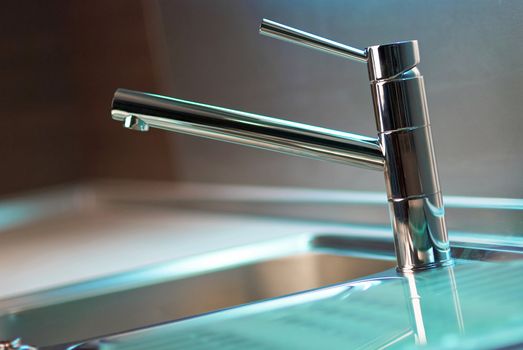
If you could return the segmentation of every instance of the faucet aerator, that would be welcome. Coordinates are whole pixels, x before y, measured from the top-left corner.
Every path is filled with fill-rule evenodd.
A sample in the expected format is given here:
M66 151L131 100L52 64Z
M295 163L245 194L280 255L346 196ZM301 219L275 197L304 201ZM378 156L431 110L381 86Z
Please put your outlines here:
M149 125L145 122L139 118L133 115L130 115L124 118L124 127L128 129L134 130L136 131L145 132L149 130Z

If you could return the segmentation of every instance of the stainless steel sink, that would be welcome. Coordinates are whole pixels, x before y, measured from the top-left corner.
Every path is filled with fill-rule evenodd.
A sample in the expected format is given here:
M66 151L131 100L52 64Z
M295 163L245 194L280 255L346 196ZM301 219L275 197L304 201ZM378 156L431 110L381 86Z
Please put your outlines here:
M375 274L394 267L395 263L391 250L381 252L382 246L359 240L359 248L340 236L336 240L307 236L296 236L288 239L235 248L180 260L97 280L7 300L0 301L0 310L5 312L0 317L0 333L3 340L21 336L25 343L41 346L77 341L160 323L264 299L280 296ZM341 242L347 246L334 247Z
M219 239L186 257L94 280L27 294L0 300L0 340L22 337L24 343L52 349L67 349L63 345L179 319L234 306L352 280L364 280L368 275L389 276L395 273L392 239L381 194L342 193L330 194L276 189L268 193L266 188L248 188L238 192L237 188L195 186L172 192L171 186L156 188L109 184L61 194L32 198L26 202L4 203L4 207L23 209L18 222L9 221L7 227L20 226L20 230L11 232L11 236L29 229L29 235L23 235L15 243L46 234L46 242L59 243L67 234L52 236L54 230L61 229L82 236L102 228L102 232L124 232L136 222L147 222L169 217L167 234L183 234L185 225L178 228L169 223L180 219L182 214L176 215L178 210L208 210L204 213L222 213L211 217L218 221L216 235ZM523 239L513 233L521 231L521 203L469 200L459 202L455 197L453 202L449 199L452 254L459 260L498 261L523 258ZM240 241L241 234L228 235L229 226L238 229L257 227L259 235ZM87 230L82 228L92 222L103 222L100 226ZM282 232L265 232L265 227L277 227ZM114 220L102 220L110 211ZM146 226L143 233L156 229ZM206 250L213 246L219 250L212 252ZM37 258L44 259L46 254L38 254ZM194 244L202 243L199 235ZM219 221L223 214L229 219ZM268 240L247 245L260 239ZM193 223L199 217L191 217ZM509 210L501 210L509 205Z
M84 283L1 301L0 308L4 313L0 318L0 333L3 339L22 336L25 343L42 346L73 342L143 327L242 304L316 288L384 272L390 275L395 264L391 239L371 239L354 236L319 234L298 236L196 256ZM454 256L472 257L476 260L486 259L499 260L520 257L520 252L490 247L472 246L472 242L455 242Z

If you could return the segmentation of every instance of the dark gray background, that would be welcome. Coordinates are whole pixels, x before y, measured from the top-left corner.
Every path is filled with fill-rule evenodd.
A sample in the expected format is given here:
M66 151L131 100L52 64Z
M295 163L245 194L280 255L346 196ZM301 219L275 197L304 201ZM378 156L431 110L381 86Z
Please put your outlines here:
M266 1L226 0L204 1L160 1L155 26L160 36L156 54L158 61L168 62L162 68L166 88L160 92L187 99L368 135L376 135L366 69L363 65L258 35L258 26L264 17L360 48L374 44L413 39L419 40L421 53L420 69L425 78L434 139L443 191L447 194L523 197L523 142L520 135L523 130L523 1L455 0L431 1L373 1L278 0ZM297 186L382 191L384 187L381 173L184 136L173 136L173 158L179 180L249 184Z

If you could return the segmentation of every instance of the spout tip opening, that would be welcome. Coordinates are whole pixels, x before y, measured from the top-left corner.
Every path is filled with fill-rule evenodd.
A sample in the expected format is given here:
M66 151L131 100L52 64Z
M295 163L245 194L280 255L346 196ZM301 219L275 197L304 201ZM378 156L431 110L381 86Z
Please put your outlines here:
M270 34L268 29L269 29L270 24L274 23L274 22L264 18L261 21L261 22L258 29L258 33L264 35L268 35Z
M123 125L125 128L137 131L144 132L148 131L149 130L149 126L146 122L139 118L133 115L128 115L130 116L125 117Z

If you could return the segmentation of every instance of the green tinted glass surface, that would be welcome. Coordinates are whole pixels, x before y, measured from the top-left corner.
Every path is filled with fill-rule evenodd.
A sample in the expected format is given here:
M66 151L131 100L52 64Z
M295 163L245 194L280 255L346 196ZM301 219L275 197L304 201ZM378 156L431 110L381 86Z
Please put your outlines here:
M452 268L429 271L407 276L373 279L333 286L193 318L97 341L101 349L109 350L154 349L372 349L390 348L413 349L421 346L425 349L490 349L523 342L523 262L493 263L476 262L460 264Z

